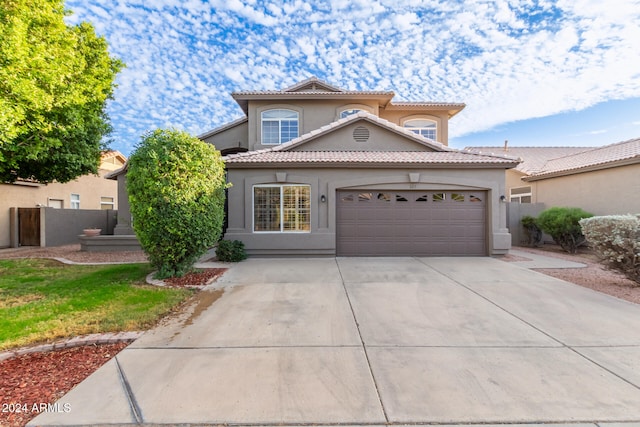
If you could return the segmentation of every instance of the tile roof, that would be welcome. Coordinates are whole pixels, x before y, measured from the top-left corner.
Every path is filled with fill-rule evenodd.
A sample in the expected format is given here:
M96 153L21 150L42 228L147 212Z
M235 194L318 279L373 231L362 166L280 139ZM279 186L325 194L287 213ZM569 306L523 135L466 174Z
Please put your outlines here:
M347 90L334 86L319 79L313 76L289 87L281 90L266 90L236 91L231 93L232 98L238 103L246 114L248 111L248 101L259 99L307 99L311 98L328 99L345 98L377 100L380 105L386 108L398 110L407 109L419 109L423 108L444 109L448 110L451 118L464 108L466 104L458 103L426 102L402 102L392 103L391 101L395 94L393 91Z
M569 155L592 149L594 147L513 147L509 146L505 152L504 147L496 146L479 146L475 147L467 147L464 149L485 154L498 154L505 155L522 159L522 162L514 169L525 174L530 175L539 171L543 168L548 161L552 159Z
M277 164L282 164L327 167L343 166L354 167L367 167L375 165L397 166L404 167L412 165L440 167L445 166L494 167L511 168L517 164L517 160L510 158L498 156L490 156L460 151L435 152L431 151L295 151L276 151L269 149L235 154L224 157L225 162L228 166L237 167L273 166Z
M471 152L456 150L440 143L426 138L407 129L367 112L362 111L341 119L280 145L265 149L228 155L224 157L225 163L237 167L250 167L259 165L272 166L276 164L299 164L321 166L348 164L353 166L388 165L404 166L414 164L419 165L452 166L456 165L497 166L508 168L514 167L520 161L512 157L499 155L483 155ZM311 140L358 121L366 121L401 135L433 151L292 151L297 147Z
M574 154L549 160L542 169L524 180L531 181L557 176L568 175L587 171L604 169L623 165L640 163L640 138L633 139L601 147L591 149Z
M294 139L286 143L271 148L271 150L278 151L288 150L335 130L343 127L353 122L364 120L406 137L422 145L438 151L452 151L452 149L439 142L433 141L406 128L402 127L368 112L364 111L359 112L333 122Z
M322 87L330 91L337 92L343 92L344 90L336 86L330 84L324 81L319 79L315 76L310 77L282 90L285 92L289 92L298 91L306 88L310 86L313 88L318 87Z
M427 109L432 110L443 110L448 112L450 119L466 107L466 104L462 103L429 102L425 101L415 102L406 102L402 101L400 102L390 102L383 108L388 111L393 110L423 110Z
M211 130L197 136L197 138L201 139L205 139L210 137L225 130L232 128L243 123L248 122L248 117L245 116L232 121Z

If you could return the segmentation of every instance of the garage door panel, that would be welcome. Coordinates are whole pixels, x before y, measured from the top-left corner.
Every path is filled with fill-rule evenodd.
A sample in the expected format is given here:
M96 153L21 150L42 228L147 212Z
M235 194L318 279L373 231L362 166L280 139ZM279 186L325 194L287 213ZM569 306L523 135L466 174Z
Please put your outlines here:
M486 255L486 192L454 191L399 191L361 190L356 192L338 191L337 204L337 254L343 256L431 256Z

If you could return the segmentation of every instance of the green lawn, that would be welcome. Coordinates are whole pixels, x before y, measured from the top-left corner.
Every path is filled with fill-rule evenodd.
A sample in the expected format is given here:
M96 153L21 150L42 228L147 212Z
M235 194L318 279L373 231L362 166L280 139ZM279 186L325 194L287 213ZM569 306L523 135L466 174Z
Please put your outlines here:
M145 284L145 276L152 271L150 264L137 264L98 266L69 266L51 260L37 259L20 259L16 260L0 260L0 350L89 333L140 330L150 327L161 317L194 292L189 290L154 287Z

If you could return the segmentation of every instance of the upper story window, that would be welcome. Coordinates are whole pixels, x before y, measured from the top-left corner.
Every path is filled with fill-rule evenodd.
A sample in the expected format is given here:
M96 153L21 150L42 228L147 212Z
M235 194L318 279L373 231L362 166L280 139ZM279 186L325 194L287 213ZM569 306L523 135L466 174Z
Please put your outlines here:
M350 115L352 115L365 110L359 109L347 109L349 110L345 110L340 113L340 119L344 118Z
M274 109L261 112L262 136L262 144L281 144L291 140L297 137L299 132L299 117L298 112L285 109Z
M404 127L413 132L421 135L432 140L436 140L436 136L437 126L435 121L426 119L412 119L404 122Z

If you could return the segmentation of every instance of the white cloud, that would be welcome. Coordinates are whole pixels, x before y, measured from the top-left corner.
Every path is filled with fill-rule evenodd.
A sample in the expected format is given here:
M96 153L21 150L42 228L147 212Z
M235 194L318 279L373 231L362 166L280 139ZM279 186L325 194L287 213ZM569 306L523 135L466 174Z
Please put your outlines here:
M640 60L640 6L636 0L618 0L615 7L597 0L518 1L430 0L274 0L269 2L230 0L160 0L151 2L142 0L68 0L66 6L75 12L66 22L91 21L110 43L110 50L128 65L118 78L119 86L109 107L118 148L127 153L143 131L170 123L198 134L241 116L241 111L228 94L235 90L280 89L315 74L333 84L350 89L374 89L395 90L398 99L465 102L468 107L451 121L450 137L514 121L582 108L610 99L640 97L640 79L636 68Z

